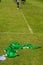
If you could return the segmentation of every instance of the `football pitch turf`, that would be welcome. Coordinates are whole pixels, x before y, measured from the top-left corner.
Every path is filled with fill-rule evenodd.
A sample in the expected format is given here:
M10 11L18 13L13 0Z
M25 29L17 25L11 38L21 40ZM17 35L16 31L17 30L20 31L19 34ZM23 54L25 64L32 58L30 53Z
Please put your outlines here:
M31 49L26 49L18 50L18 53L20 56L13 58L8 58L4 61L0 61L0 65L43 65L43 1L41 0L26 0L26 3L24 5L20 3L20 9L17 10L17 7L16 2L15 2L12 0L2 0L2 2L0 2L0 55L3 55L4 53L4 51L3 51L10 43L14 41L14 42L17 41L18 42L22 45L29 43L30 43L37 46L42 46L40 47L42 48L33 50Z

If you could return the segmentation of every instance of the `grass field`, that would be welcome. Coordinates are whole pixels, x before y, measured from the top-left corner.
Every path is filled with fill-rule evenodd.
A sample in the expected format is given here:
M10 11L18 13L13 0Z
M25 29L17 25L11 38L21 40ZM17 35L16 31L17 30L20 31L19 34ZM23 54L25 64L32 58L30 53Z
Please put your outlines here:
M43 1L41 0L26 0L26 2L23 6L23 4L20 4L20 8L18 11L17 8L16 3L12 0L2 0L2 2L0 2L0 55L3 55L4 53L4 51L3 51L10 43L14 41L14 42L17 41L22 45L27 44L25 43L30 43L37 46L41 46L41 48L39 49L34 50L30 49L28 49L18 50L18 52L20 56L13 58L6 58L8 59L4 61L0 61L0 65L43 65Z

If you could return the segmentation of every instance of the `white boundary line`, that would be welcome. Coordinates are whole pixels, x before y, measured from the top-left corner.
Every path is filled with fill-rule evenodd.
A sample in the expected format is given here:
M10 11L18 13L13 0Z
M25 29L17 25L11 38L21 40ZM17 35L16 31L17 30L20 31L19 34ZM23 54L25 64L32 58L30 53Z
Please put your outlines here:
M29 30L31 34L33 34L33 30L32 29L28 23L27 19L26 18L23 13L22 11L21 14L28 28L28 30Z

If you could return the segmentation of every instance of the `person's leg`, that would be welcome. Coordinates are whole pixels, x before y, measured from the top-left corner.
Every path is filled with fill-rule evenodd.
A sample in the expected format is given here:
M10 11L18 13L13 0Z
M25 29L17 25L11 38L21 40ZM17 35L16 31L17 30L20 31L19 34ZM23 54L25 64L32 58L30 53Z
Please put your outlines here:
M17 2L17 8L19 8L19 2Z
M26 0L22 0L22 4L24 4Z

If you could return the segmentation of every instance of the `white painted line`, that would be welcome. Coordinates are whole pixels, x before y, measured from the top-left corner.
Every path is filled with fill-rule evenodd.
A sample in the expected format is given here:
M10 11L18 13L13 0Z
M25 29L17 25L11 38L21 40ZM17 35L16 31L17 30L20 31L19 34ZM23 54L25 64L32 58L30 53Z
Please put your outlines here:
M22 11L21 13L27 26L29 31L30 31L31 34L33 34L33 30L32 29L28 23L27 19L26 18L23 13Z

